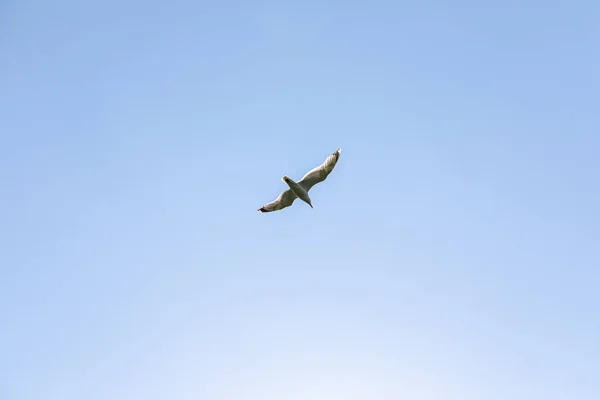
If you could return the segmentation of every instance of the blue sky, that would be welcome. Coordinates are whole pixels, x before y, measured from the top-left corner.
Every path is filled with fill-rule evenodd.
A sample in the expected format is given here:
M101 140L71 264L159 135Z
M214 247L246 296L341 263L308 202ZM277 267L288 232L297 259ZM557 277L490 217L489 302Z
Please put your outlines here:
M0 7L0 144L1 204L0 243L0 398L8 400L122 400L141 399L482 400L592 400L600 397L600 215L599 211L600 91L600 5L591 1L518 1L324 2L75 1L7 0ZM341 159L327 181L311 190L314 210L301 202L281 212L261 214L255 211L283 191L282 175L297 179L341 146Z

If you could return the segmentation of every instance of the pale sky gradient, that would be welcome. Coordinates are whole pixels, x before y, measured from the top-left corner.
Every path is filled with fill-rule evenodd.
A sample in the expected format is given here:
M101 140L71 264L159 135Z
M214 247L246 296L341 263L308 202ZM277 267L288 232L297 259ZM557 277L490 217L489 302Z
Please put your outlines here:
M593 1L295 1L160 1L5 0L0 3L0 210L0 400L600 400L600 3ZM283 174L297 179L341 146L341 159L328 180L311 191L314 209L303 203L273 214L255 212L285 189Z

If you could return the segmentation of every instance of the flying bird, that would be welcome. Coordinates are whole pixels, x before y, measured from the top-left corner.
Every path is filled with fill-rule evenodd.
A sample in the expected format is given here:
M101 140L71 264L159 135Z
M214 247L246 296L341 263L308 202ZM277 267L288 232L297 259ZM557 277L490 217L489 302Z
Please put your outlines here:
M281 193L277 199L261 207L258 211L262 213L276 211L291 206L295 199L299 198L313 208L311 200L308 194L309 190L315 185L325 180L332 171L338 161L342 149L339 149L328 157L324 163L305 174L301 180L296 182L287 176L283 176L282 181L288 185L289 189Z

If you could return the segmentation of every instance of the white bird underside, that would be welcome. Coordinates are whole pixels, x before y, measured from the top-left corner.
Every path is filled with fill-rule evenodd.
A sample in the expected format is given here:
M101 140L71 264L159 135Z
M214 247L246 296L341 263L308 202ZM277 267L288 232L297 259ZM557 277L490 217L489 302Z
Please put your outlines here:
M332 171L337 163L342 149L339 149L329 156L327 158L324 163L305 174L297 183L307 192L315 185L325 180ZM297 198L296 194L290 189L288 189L280 194L276 200L266 204L257 211L262 212L270 212L279 210L291 206Z

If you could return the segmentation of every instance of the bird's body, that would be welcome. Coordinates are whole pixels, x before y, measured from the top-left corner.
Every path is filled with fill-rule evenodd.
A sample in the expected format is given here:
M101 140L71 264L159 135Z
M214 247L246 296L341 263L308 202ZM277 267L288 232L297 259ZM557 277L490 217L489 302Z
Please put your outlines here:
M341 149L339 149L327 158L323 164L308 172L300 181L296 182L287 176L282 177L282 181L288 185L289 189L281 193L277 199L271 202L266 204L257 211L261 212L270 212L279 210L291 206L297 197L306 203L312 208L312 202L308 194L309 190L315 185L325 180L331 172L339 159Z
M295 196L308 204L312 208L311 200L308 194L308 191L304 189L304 187L287 176L282 177L282 181L288 185Z

